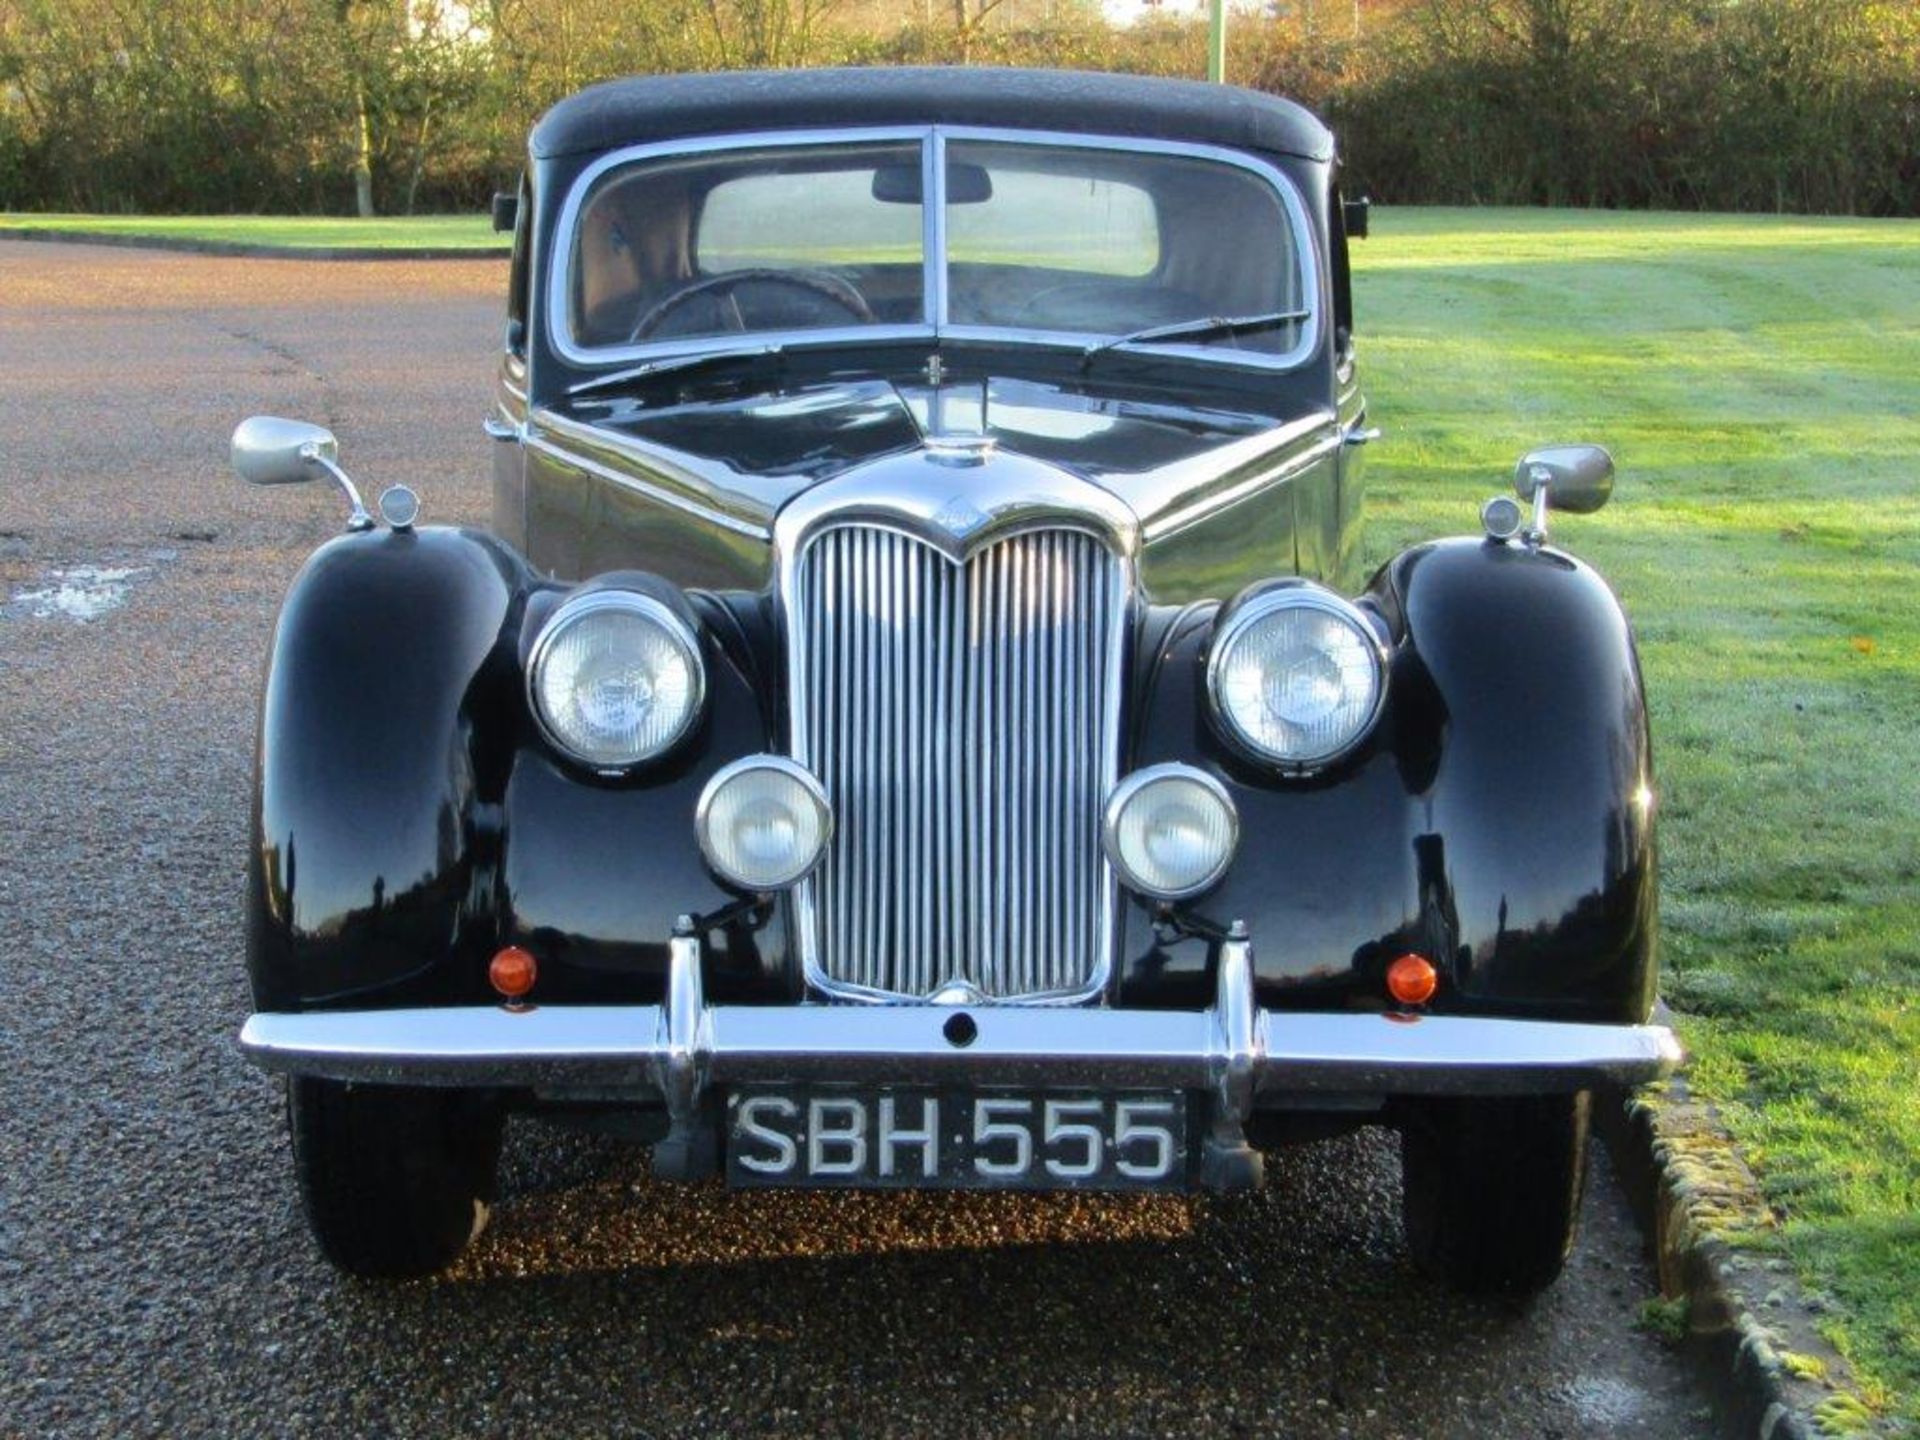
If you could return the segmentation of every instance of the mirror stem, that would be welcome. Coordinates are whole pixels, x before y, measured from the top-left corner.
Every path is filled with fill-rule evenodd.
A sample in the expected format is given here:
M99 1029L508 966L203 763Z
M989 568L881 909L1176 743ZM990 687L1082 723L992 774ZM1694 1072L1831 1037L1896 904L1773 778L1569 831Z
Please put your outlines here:
M343 492L350 505L350 512L346 526L347 532L360 532L374 529L374 520L367 510L357 489L347 474L331 459L322 453L317 445L311 443L301 446L300 454L304 460L325 470Z
M1534 477L1531 524L1524 537L1527 544L1536 548L1543 544L1547 537L1550 490L1549 476L1536 473Z

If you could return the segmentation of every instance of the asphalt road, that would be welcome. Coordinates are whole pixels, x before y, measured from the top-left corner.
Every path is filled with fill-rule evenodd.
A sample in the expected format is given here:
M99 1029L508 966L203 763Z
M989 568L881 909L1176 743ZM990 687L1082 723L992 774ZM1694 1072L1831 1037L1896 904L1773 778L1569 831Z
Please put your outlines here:
M238 417L262 410L326 422L367 492L403 478L424 495L425 521L484 521L488 455L482 434L503 264L256 262L0 241L0 1436L598 1434L1276 1435L1290 1437L1683 1437L1716 1435L1711 1399L1680 1359L1632 1326L1654 1284L1621 1196L1601 1156L1579 1250L1559 1287L1527 1309L1458 1301L1415 1276L1402 1248L1394 1142L1376 1133L1281 1155L1263 1196L1226 1201L756 1194L654 1186L640 1157L610 1142L521 1126L511 1132L497 1223L456 1278L399 1287L343 1282L318 1261L296 1206L275 1086L240 1061L231 1040L246 1011L239 912L251 733L262 659L278 600L305 554L339 523L337 497L316 487L249 491L225 469L226 438ZM382 642L404 657L404 624Z

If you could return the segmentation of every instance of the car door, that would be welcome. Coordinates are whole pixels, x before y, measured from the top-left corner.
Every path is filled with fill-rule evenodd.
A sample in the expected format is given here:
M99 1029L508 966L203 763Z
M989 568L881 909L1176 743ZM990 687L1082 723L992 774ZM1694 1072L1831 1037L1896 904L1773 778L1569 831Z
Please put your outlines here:
M1380 432L1369 425L1368 408L1357 365L1348 237L1365 238L1369 201L1348 201L1335 190L1335 202L1330 208L1330 239L1335 318L1335 371L1336 409L1342 442L1338 456L1337 499L1329 521L1327 582L1350 594L1364 583L1362 547L1364 480L1368 446Z
M486 433L493 439L492 521L494 532L523 553L528 545L526 498L527 491L525 434L528 415L527 345L532 207L529 186L523 177L514 202L515 213L502 353L492 406L485 422Z

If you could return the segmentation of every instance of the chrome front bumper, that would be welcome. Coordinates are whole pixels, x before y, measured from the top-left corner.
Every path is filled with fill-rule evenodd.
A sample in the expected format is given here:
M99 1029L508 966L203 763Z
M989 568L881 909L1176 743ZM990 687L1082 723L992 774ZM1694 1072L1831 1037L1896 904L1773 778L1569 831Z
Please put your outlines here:
M666 1005L482 1007L254 1014L240 1033L242 1051L269 1071L356 1081L630 1092L638 1099L662 1100L676 1120L692 1120L709 1085L762 1081L961 1083L1092 1089L1173 1088L1211 1092L1225 1114L1243 1119L1265 1099L1291 1095L1451 1095L1550 1092L1649 1081L1673 1071L1682 1054L1666 1026L1588 1024L1496 1018L1270 1011L1255 1005L1250 943L1239 934L1221 944L1217 1000L1206 1012L1023 1006L878 1005L708 1006L701 992L698 940L686 935L673 940Z

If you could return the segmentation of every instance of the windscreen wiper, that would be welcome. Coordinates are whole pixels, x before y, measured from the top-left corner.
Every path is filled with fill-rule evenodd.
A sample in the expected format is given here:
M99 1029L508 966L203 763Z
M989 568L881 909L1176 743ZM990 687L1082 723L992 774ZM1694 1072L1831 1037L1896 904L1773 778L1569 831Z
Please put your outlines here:
M1174 340L1204 340L1258 332L1310 319L1310 311L1297 310L1232 317L1208 317L1143 329L1090 345L1083 352L1083 361L1089 361L1099 354L1128 345Z
M764 342L755 344L700 351L666 357L621 370L593 377L569 387L568 396L575 397L620 389L657 375L690 370L727 361L780 355L783 347L779 343Z

